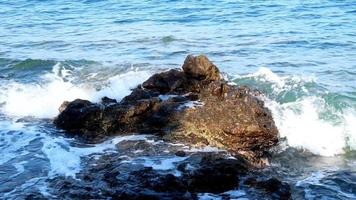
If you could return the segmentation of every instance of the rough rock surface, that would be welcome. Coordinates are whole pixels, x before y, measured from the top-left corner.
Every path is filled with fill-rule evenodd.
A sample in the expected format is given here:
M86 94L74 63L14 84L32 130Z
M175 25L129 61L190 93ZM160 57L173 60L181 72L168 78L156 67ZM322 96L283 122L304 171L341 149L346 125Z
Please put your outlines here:
M275 125L270 112L258 97L258 93L246 87L235 86L222 79L218 68L203 55L195 57L189 55L184 62L182 70L174 69L154 75L133 90L132 93L118 102L105 97L101 103L92 103L88 101L78 99L72 102L65 102L60 109L61 113L53 122L60 128L64 129L70 134L94 143L99 141L111 135L134 133L151 133L161 136L166 140L182 142L199 146L209 145L227 150L232 153L241 154L252 160L264 157L270 148L276 145L278 141L278 131Z
M255 171L253 167L241 157L232 158L227 152L184 152L184 156L180 153L183 157L174 155L176 151L182 151L182 147L161 142L156 141L143 140L139 141L123 141L117 144L119 151L112 154L105 155L99 158L87 158L86 167L81 172L77 174L76 178L60 176L49 180L49 192L60 199L179 199L201 199L198 197L206 192L220 199L236 199L240 198L257 199L290 199L290 189L288 185L268 176L262 175ZM228 193L235 190L246 191L237 197L236 194ZM169 168L156 166L165 166L167 162L175 160ZM145 165L148 158L149 163L156 163L149 166Z

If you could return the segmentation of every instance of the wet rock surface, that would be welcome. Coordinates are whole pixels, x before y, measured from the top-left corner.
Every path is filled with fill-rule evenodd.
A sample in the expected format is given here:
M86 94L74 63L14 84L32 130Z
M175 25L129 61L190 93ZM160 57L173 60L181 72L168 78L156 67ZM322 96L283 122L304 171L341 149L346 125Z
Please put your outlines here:
M270 112L258 97L258 92L245 87L230 85L227 81L222 79L218 68L204 56L189 56L185 59L182 70L174 69L154 75L137 87L133 89L131 94L123 98L120 102L106 97L99 103L92 103L88 101L78 99L72 102L64 102L60 109L61 113L53 122L60 128L65 130L71 135L76 136L92 143L96 143L112 135L135 133L151 133L161 136L168 141L181 142L197 146L212 146L227 150L232 153L241 154L252 161L267 156L269 149L278 143L278 132Z
M235 194L231 191L245 191L237 194L241 197L253 199L290 199L290 190L289 186L272 177L262 175L244 159L240 157L232 157L227 151L192 151L185 146L170 145L162 141L141 140L139 141L123 141L118 144L118 152L105 155L99 158L93 157L89 157L85 160L86 166L75 178L71 177L64 177L60 176L49 180L49 192L58 198L63 199L200 199L205 194L224 199L233 199ZM174 154L178 151L184 152L184 155L178 156Z

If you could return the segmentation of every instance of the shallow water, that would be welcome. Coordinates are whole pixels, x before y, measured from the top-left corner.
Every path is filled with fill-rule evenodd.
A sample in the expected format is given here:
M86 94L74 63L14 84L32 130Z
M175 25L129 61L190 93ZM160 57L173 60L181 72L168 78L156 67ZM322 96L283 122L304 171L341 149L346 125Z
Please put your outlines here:
M42 193L46 193L46 183L39 184L40 178L59 175L74 176L82 167L81 157L115 150L110 141L93 147L86 147L74 140L63 137L61 132L53 127L50 120L57 115L59 105L65 100L81 98L97 101L104 96L119 99L129 93L130 89L156 72L170 68L180 67L186 55L204 53L235 83L247 85L261 90L265 95L266 105L271 109L281 135L286 141L284 145L296 148L302 148L324 157L302 160L309 166L278 166L276 176L287 171L297 175L284 178L294 185L295 198L318 199L355 199L355 157L353 152L356 148L356 33L356 1L226 1L139 1L122 2L108 1L0 1L0 102L0 153L0 198L14 198L26 188L39 187ZM116 143L123 138L114 138L112 143ZM291 156L297 162L297 156Z

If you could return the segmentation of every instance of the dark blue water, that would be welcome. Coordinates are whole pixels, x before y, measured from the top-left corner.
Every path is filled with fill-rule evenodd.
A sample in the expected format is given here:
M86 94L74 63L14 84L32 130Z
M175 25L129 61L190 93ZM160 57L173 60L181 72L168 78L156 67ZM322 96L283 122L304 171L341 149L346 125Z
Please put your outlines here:
M281 136L287 140L285 145L306 150L323 157L312 162L311 167L288 179L296 188L295 194L298 198L317 199L349 199L355 198L355 159L353 155L356 145L356 1L227 1L172 1L67 1L63 0L45 1L10 1L0 0L0 152L3 156L0 160L0 198L14 198L33 183L58 174L74 176L81 166L80 158L91 152L101 152L110 147L106 144L88 149L73 148L67 138L58 138L50 120L59 113L57 109L64 100L80 98L96 101L104 95L119 99L128 94L130 89L154 73L169 68L180 67L187 54L206 54L232 81L259 89L266 95L266 104L272 111ZM41 192L46 193L46 184L41 181ZM339 179L348 183L337 188ZM40 168L44 170L33 172L33 168ZM68 157L72 158L70 163L65 162Z

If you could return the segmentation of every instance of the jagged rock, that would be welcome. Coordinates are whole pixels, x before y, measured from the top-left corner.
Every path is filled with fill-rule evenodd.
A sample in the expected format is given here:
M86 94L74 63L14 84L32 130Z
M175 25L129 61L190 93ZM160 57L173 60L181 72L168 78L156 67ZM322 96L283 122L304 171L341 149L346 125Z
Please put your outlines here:
M165 94L169 92L184 92L188 86L188 82L187 78L183 72L176 69L171 69L171 70L157 74L155 74L142 84L142 87L146 89L159 92L161 94Z
M118 103L109 99L104 99L102 103L97 104L82 100L76 100L70 103L66 102L60 107L61 112L54 122L59 128L94 143L109 135L133 133L153 133L161 136L166 140L179 142L199 146L209 145L223 149L235 154L242 154L251 160L257 161L267 155L268 150L278 142L278 131L275 125L270 112L258 97L258 92L253 91L246 87L233 86L221 78L218 68L204 56L189 56L184 60L183 70L174 69L153 75L145 82L134 89L131 94L125 97Z
M61 105L60 110L62 110L61 114L56 118L55 122L56 126L60 127L65 130L73 131L71 134L77 135L78 133L83 138L89 141L94 140L98 138L103 138L104 131L101 127L102 120L101 122L102 109L99 104L92 103L86 100L77 99L71 102L65 102ZM94 132L97 134L92 134Z
M188 55L185 60L183 65L182 68L185 74L191 77L201 80L217 81L220 80L220 73L218 69L206 56L202 55L195 57L191 55Z

